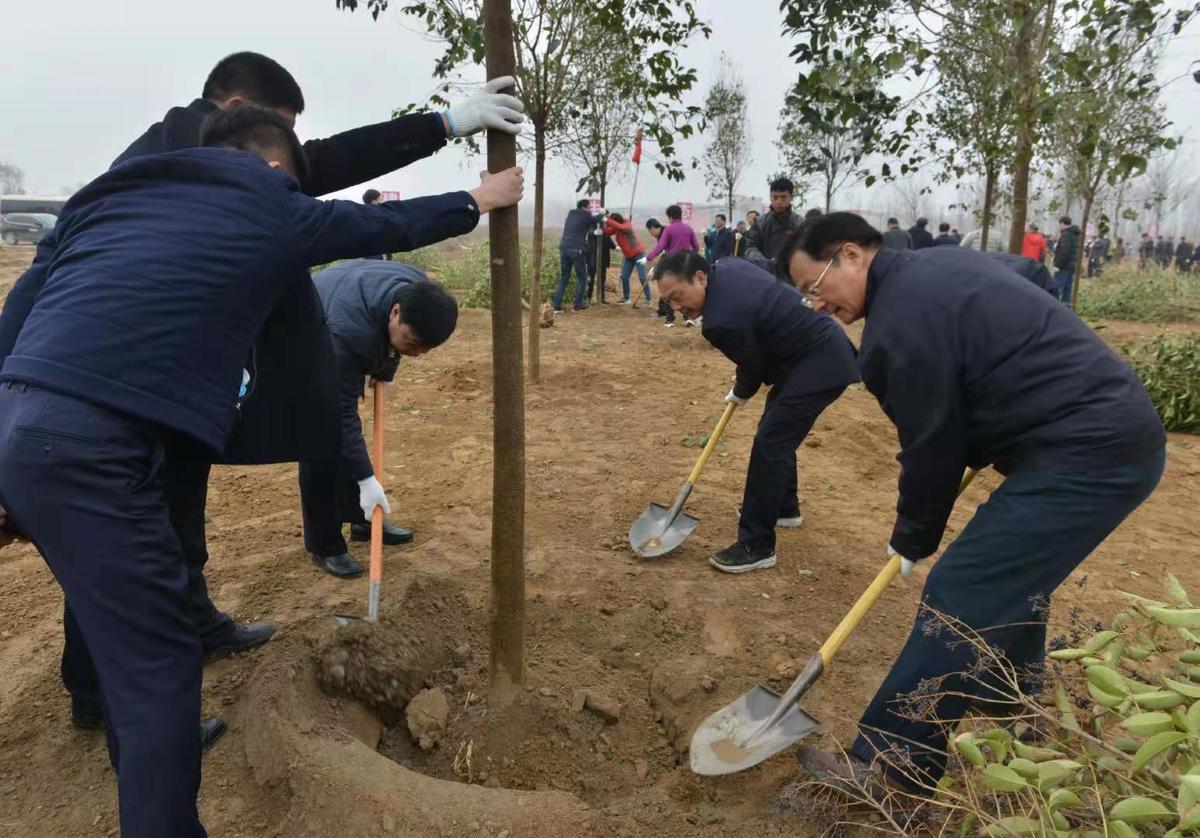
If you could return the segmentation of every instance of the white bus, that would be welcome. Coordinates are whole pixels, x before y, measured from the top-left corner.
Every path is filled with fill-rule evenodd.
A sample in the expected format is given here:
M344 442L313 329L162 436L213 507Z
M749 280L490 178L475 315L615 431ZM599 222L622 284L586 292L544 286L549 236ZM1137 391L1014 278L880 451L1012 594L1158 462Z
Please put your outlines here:
M58 196L22 195L0 195L0 217L10 213L44 213L58 216L69 197Z

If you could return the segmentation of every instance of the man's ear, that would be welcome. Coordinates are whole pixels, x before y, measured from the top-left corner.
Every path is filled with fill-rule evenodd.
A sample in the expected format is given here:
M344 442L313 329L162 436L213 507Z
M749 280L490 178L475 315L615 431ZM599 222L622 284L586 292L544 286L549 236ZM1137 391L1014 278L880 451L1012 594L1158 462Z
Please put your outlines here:
M217 104L223 110L231 110L240 106L246 104L247 100L242 94L236 94Z
M270 168L277 169L282 169L283 167L282 163L276 160L268 160L267 162Z

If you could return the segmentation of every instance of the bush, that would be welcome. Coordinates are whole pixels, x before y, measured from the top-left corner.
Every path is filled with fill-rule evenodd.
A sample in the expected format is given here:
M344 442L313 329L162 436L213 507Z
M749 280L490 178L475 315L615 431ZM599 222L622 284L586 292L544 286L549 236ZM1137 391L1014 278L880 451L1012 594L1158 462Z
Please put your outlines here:
M1129 361L1143 382L1166 430L1189 433L1200 433L1200 332L1185 336L1161 336L1142 344L1122 347Z
M454 275L456 282L463 282L462 286L452 285L444 279L448 286L470 289L462 304L466 308L491 308L490 259L489 242L484 241L459 260L446 267L443 277ZM540 302L548 302L556 288L560 270L557 242L547 237L543 253L540 282ZM521 241L522 283L523 295L527 300L532 258L532 242ZM573 284L568 286L568 293L573 288Z
M1081 317L1092 319L1134 320L1159 323L1200 321L1200 278L1193 275L1181 275L1173 270L1151 267L1139 271L1135 264L1110 265L1099 279L1084 280L1080 287L1076 309Z

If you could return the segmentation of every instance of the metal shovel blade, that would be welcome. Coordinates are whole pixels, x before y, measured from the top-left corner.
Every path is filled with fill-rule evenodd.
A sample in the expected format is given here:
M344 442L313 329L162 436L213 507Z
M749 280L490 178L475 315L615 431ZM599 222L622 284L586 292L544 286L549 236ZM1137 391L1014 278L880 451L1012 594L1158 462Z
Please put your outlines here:
M647 558L660 556L678 547L699 525L699 519L681 512L671 521L671 510L656 503L651 503L638 519L632 525L629 534L629 542L634 553Z
M694 773L711 776L733 773L749 768L784 750L819 727L820 723L796 705L791 706L779 722L751 739L744 747L738 744L760 728L778 706L780 695L759 685L711 715L693 733L690 749L690 767Z

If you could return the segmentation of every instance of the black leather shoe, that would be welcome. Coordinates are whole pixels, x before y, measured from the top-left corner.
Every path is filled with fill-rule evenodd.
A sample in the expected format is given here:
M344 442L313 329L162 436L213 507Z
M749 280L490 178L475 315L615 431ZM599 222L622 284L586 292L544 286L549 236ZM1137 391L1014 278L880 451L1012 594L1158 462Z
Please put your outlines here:
M215 717L209 717L200 720L200 735L201 751L202 755L207 753L217 742L227 730L227 726L225 722L219 718Z
M394 525L385 520L383 526L383 543L387 545L399 545L411 543L415 537L411 530ZM370 541L371 526L367 524L351 524L351 540L355 542L366 542Z
M364 572L362 567L348 552L337 555L324 557L313 554L312 559L314 564L327 573L340 578L355 578L361 576Z
M245 624L235 623L229 633L215 646L205 652L205 662L211 662L235 654L246 652L264 644L273 636L277 629L276 625L272 623L253 623Z

